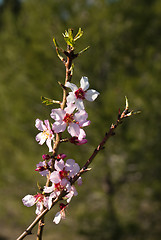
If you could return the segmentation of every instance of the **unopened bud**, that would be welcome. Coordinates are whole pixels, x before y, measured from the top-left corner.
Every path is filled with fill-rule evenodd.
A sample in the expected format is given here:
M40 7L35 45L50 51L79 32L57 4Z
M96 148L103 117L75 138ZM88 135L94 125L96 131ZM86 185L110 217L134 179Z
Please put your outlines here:
M66 156L67 158L67 155L62 153L57 155L57 160L64 159Z
M71 137L69 140L70 142L76 145L82 145L87 143L87 139L85 139L79 140L78 137Z
M40 166L36 168L35 171L40 171L40 172L45 170L47 169L43 166Z
M47 154L43 154L45 155L42 155L43 160L48 160L52 157L51 156Z

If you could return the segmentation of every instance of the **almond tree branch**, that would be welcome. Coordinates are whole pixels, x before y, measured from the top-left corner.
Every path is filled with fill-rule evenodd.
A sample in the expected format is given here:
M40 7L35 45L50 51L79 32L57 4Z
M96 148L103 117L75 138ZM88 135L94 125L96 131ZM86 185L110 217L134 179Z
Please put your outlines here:
M74 55L74 51L68 44L67 46L67 51L64 51L64 53L67 59L66 58L66 62L64 58L63 58L62 62L65 64L66 72L65 82L64 85L60 83L59 83L63 90L63 99L61 105L60 103L61 109L64 109L66 102L66 97L67 93L66 88L65 86L66 82L71 81L72 75L72 61L79 55L75 54ZM57 155L60 143L62 133L57 133L56 135L56 139L53 148L53 156L55 156ZM37 240L42 240L42 236L44 225L44 217L41 219L40 220L38 226L37 236ZM47 182L49 185L49 179L48 177ZM57 54L59 53L58 52L56 48ZM51 165L54 165L54 161L53 164ZM59 57L60 59L60 57L58 54Z
M112 124L108 132L106 132L104 137L102 141L100 143L95 149L91 156L90 157L86 162L82 168L70 181L72 185L76 182L81 175L89 170L88 167L94 159L99 152L101 150L102 150L105 144L110 137L115 135L115 130L122 121L123 119L133 115L140 112L132 112L134 111L129 112L128 107L128 103L126 98L126 105L125 109L122 113L119 113L118 118L115 124ZM50 209L45 208L41 214L37 216L33 222L31 224L17 239L18 240L24 239L27 235L32 234L31 232L32 230L39 221L46 215L49 210ZM63 198L69 193L63 190L59 196L55 199L54 200L51 208L59 201L63 199ZM41 228L43 227L42 225ZM40 237L39 239L41 239Z

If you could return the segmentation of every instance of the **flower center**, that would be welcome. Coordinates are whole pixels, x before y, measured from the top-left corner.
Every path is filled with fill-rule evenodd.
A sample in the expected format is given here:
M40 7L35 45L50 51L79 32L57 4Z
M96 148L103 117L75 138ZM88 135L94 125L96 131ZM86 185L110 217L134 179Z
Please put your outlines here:
M52 138L52 133L48 130L44 130L43 133L43 134L47 140L47 138Z
M58 173L60 174L60 178L62 179L67 177L68 176L68 172L66 170L62 170Z
M64 118L63 121L67 123L67 124L73 122L74 121L73 114L69 114L67 113Z
M39 193L38 193L35 195L33 196L35 197L37 202L42 202L44 198L44 195L43 195Z
M55 183L55 186L56 190L60 191L61 190L64 188L59 184L61 183Z
M79 88L79 89L75 91L75 95L77 99L85 99L85 90L84 92L82 88Z

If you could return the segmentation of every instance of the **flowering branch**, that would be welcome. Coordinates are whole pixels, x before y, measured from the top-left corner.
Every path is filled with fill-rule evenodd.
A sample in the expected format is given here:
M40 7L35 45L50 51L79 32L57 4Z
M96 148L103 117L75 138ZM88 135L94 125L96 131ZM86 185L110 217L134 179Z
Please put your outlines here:
M84 165L80 170L70 181L71 185L73 185L79 178L82 174L90 170L89 168L88 168L91 163L99 152L101 150L102 150L105 144L108 140L110 137L115 135L115 130L122 121L126 118L136 114L141 113L139 112L129 111L128 106L128 101L126 97L126 106L124 110L121 114L119 112L118 117L116 123L111 125L111 126L108 132L106 132L104 137L100 143L95 149L94 151ZM25 239L23 238L31 233L31 231L40 220L46 215L49 210L47 207L41 214L37 216L33 222L22 234L17 240ZM59 197L54 200L52 204L51 208L59 201L63 199L63 198L69 193L63 190L59 196Z
M32 230L38 223L37 240L42 240L42 236L44 227L44 218L48 211L58 202L63 200L67 202L66 204L62 203L59 203L60 211L56 213L53 222L57 225L61 219L65 218L65 210L72 198L78 194L75 187L75 183L81 186L82 182L81 175L90 170L89 166L99 152L104 146L108 139L115 134L115 130L120 123L126 118L139 112L129 111L128 100L126 97L126 105L124 110L121 114L120 109L116 123L112 124L108 132L106 132L104 137L81 169L74 159L67 159L65 162L66 155L58 152L60 144L66 142L78 145L87 144L86 134L83 127L87 127L91 123L88 119L88 114L85 110L84 100L92 102L98 97L99 93L93 89L89 89L89 82L87 77L82 77L80 81L80 87L78 88L75 84L71 82L73 74L73 60L79 56L88 49L88 47L78 53L74 53L75 47L75 41L79 39L83 35L83 31L80 29L74 38L73 34L73 30L69 29L63 35L67 45L67 50L61 49L55 39L53 39L58 57L62 61L65 66L66 71L64 84L58 82L63 92L62 101L53 100L42 96L42 102L48 105L55 104L59 104L59 108L52 109L50 116L54 121L51 125L49 120L40 121L42 120L36 118L35 126L41 132L36 135L36 141L41 145L45 143L48 147L51 154L44 154L42 157L44 161L37 164L37 168L35 170L39 172L42 176L46 177L46 183L43 188L38 185L39 190L40 192L35 195L26 195L22 200L25 206L30 207L36 204L36 210L35 212L37 216L31 224L17 239L18 240L24 239L27 235L31 234ZM67 137L63 138L63 134L66 130L71 137ZM60 52L64 54L65 58L60 55ZM68 87L72 91L68 93Z

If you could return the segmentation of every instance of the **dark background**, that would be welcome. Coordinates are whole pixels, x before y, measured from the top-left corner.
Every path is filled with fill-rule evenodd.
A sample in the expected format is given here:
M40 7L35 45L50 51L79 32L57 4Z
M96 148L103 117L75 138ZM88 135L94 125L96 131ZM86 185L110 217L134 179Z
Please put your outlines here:
M161 115L161 43L161 2L157 0L83 0L79 1L49 0L5 0L0 2L0 161L0 240L16 239L25 228L31 223L35 216L35 207L29 208L23 206L21 199L28 194L35 194L37 190L37 182L43 185L45 180L35 171L36 164L41 160L41 155L48 152L46 145L41 146L36 143L35 137L38 132L34 125L36 118L47 119L53 106L46 107L41 103L40 96L44 96L60 100L63 95L57 81L64 82L65 74L65 68L56 55L52 39L54 35L62 47L66 47L61 33L69 28L73 28L75 34L80 26L83 30L84 34L77 44L77 51L90 45L90 49L75 61L74 77L72 81L78 85L82 76L88 76L91 88L98 90L101 94L94 103L87 103L86 107L92 125L86 129L88 144L79 147L65 145L60 149L67 154L69 158L73 158L82 166L112 124L117 119L118 109L124 110L126 95L129 100L130 109L141 110L141 114L126 120L116 131L116 136L110 139L105 148L91 165L92 171L83 176L83 185L77 189L79 193L72 201L67 210L67 218L57 226L52 223L53 218L58 209L58 205L47 215L44 236L45 240L59 239L96 240L160 240L161 232ZM35 239L36 228L31 235L25 239Z

